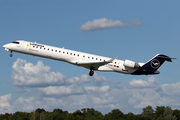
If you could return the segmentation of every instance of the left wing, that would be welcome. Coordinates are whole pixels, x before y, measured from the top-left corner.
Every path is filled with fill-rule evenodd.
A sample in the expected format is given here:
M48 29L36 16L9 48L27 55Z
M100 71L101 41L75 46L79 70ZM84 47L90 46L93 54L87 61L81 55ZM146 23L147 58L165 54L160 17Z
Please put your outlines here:
M90 69L96 70L101 66L105 65L114 61L118 56L115 57L107 61L99 62L72 62L75 64L79 66L80 66Z

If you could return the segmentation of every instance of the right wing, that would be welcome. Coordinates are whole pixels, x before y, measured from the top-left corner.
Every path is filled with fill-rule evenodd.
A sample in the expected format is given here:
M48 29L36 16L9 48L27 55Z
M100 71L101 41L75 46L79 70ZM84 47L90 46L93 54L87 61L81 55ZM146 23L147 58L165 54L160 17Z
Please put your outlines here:
M81 62L77 61L79 62L73 62L73 63L78 65L79 66L80 66L90 69L96 70L101 66L105 65L114 61L118 56L115 57L107 61L99 62L85 62L79 61Z

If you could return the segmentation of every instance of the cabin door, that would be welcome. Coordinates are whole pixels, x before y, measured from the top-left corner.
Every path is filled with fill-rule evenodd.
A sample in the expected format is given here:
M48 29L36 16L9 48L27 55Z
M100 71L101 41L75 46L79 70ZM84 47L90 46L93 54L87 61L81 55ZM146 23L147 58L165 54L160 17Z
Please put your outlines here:
M22 47L24 51L27 51L28 46L29 48L29 43L27 42L23 42L23 43Z

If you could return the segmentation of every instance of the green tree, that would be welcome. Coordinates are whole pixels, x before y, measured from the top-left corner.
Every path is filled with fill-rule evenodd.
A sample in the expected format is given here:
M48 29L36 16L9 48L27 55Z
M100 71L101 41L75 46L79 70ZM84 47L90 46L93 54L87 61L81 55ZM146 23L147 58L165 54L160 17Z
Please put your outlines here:
M13 119L13 115L8 113L3 114L5 115L1 114L0 116L0 120L12 120Z
M113 110L109 113L105 115L105 120L124 120L124 115L119 109L115 109Z
M82 112L79 110L75 111L72 115L74 116L75 120L84 120L84 116Z
M164 110L163 117L164 115L165 120L176 120L176 116L173 116L173 109L172 111L171 107L167 106Z
M127 120L136 120L136 116L132 113L131 112L127 114L125 118Z
M44 120L46 115L46 111L42 108L42 109L39 108L35 110L36 111L31 112L30 118L33 120Z
M30 114L25 112L15 112L13 115L13 119L16 120L30 120Z
M82 108L81 110L83 114L87 113L87 109L86 111L87 108Z
M154 119L160 120L164 120L163 114L164 112L165 107L163 106L158 106L154 109L156 109L154 116Z
M155 114L158 115L163 115L165 107L163 106L158 106L154 109L156 109Z
M150 105L146 106L148 107L142 109L143 111L142 113L142 117L146 119L147 120L151 120L153 117L154 111Z
M40 113L45 112L47 112L42 108L43 109L38 108L37 110L36 108L36 112Z
M46 115L46 119L51 120L63 120L67 117L65 116L69 113L66 111L64 111L60 109L54 109L53 112L51 112L47 114Z
M93 108L85 108L81 109L81 110L83 114L84 118L84 119L89 120L103 120L103 116L104 117L101 112L97 111Z
M177 120L180 120L180 110L175 109L173 112L173 115L176 116Z
M102 113L98 111L95 111L94 115L95 115L96 120L104 120L104 117Z

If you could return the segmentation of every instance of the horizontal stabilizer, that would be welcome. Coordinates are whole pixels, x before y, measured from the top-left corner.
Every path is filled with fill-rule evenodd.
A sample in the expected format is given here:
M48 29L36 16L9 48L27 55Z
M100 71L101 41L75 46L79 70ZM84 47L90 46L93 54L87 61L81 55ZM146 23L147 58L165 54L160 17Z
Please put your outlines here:
M161 55L157 56L157 57L165 60L169 62L172 62L172 59L177 59L175 58L171 58L167 56L163 55Z

